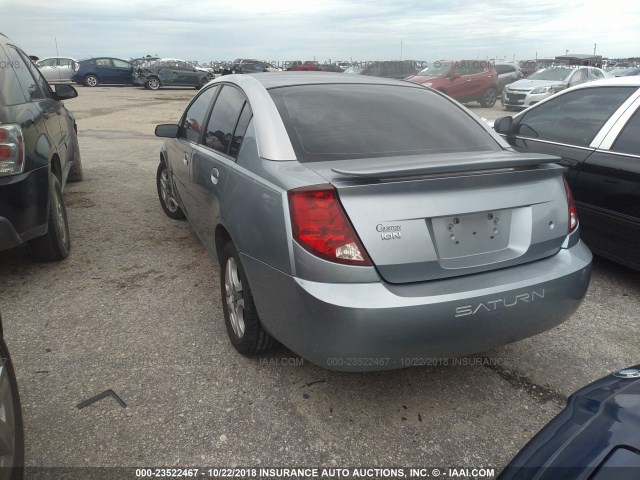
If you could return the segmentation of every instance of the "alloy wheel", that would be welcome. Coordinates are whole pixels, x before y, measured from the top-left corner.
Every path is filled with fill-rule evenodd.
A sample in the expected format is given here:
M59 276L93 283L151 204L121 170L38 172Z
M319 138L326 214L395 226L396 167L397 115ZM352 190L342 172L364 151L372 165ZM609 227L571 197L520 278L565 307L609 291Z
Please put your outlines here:
M160 183L160 189L162 200L168 210L172 213L178 212L179 207L177 202L173 196L169 179L168 171L165 167L161 174Z
M226 262L224 280L225 278L225 294L229 318L234 334L239 338L244 337L245 327L245 317L243 289L242 281L240 279L238 268L235 258L229 257Z

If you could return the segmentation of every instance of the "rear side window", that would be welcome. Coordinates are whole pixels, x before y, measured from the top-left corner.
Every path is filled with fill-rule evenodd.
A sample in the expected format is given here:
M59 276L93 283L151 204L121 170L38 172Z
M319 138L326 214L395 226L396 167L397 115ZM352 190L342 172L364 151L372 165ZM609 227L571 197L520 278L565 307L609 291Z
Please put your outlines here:
M495 68L497 74L503 74L512 73L516 71L516 67L509 65L496 65Z
M132 66L128 62L116 59L113 59L112 61L114 66L118 68L129 68Z
M7 52L11 65L12 65L24 94L28 101L38 100L45 98L44 92L43 92L30 71L31 62L22 57L18 51L12 46L7 46ZM29 65L25 63L29 61Z
M630 95L636 91L637 87L600 87L596 88L587 88L571 91L556 97L522 115L518 123L518 135L531 138L535 138L580 146L588 146L605 123Z
M39 87L40 91L44 93L44 96L52 97L53 93L49 85L36 65L32 62L22 53L19 53L28 67L31 73Z
M188 109L181 124L179 136L186 139L191 142L198 143L203 127L204 129L205 116L214 97L218 90L217 86L201 92L192 103Z
M238 156L243 139L249 124L252 117L252 110L249 104L245 103L233 135L233 139L230 146L229 155L234 158Z
M22 104L27 102L26 98L15 73L10 60L6 55L2 47L0 45L0 100L3 105L15 105Z
M611 150L618 152L640 155L640 108L630 120L619 135Z
M245 98L241 91L233 87L225 85L215 102L207 127L205 137L205 145L224 154L229 154L229 149L232 142L234 132L245 103Z
M500 151L500 146L475 120L449 100L426 88L388 85L345 84L329 85L324 84L276 88L269 91L282 118L298 160L304 162L444 153L479 151Z

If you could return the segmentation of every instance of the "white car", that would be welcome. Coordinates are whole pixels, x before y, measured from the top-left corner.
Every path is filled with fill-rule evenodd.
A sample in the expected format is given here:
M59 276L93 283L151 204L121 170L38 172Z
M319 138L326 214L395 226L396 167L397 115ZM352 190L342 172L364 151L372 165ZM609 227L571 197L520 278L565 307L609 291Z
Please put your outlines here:
M502 104L506 110L526 108L564 89L587 82L607 78L608 74L599 68L583 66L585 67L556 67L539 70L528 77L505 86L502 95Z
M69 57L50 57L37 61L36 66L49 83L71 82L71 77L79 67L79 63L76 59Z

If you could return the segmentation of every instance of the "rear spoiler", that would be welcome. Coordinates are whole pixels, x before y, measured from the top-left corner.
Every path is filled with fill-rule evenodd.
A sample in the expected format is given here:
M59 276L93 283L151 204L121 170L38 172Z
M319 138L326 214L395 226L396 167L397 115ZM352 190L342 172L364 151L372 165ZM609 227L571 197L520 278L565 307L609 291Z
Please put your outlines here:
M399 162L396 157L395 164L380 164L373 166L352 169L340 168L331 168L332 172L342 176L356 178L384 178L405 177L421 175L432 175L465 172L475 172L491 170L520 169L540 165L560 162L561 158L542 154L536 155L527 155L510 152L495 152L490 155L485 154L471 157L462 155L457 158L440 159L420 157L420 162Z

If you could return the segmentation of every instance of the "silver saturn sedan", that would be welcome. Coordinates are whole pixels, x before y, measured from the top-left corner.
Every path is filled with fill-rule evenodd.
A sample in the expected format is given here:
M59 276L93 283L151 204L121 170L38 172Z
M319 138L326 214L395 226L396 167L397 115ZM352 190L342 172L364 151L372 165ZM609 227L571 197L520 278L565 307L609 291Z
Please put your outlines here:
M208 83L191 102L177 125L158 125L155 135L168 138L161 150L156 184L162 208L171 219L186 218L220 266L220 289L226 326L231 343L243 355L261 354L277 341L317 365L336 370L379 370L419 365L479 352L543 332L565 321L581 303L590 281L592 254L580 240L576 210L557 157L517 153L485 124L449 97L419 85L374 77L308 72L289 72L248 75L226 75Z

